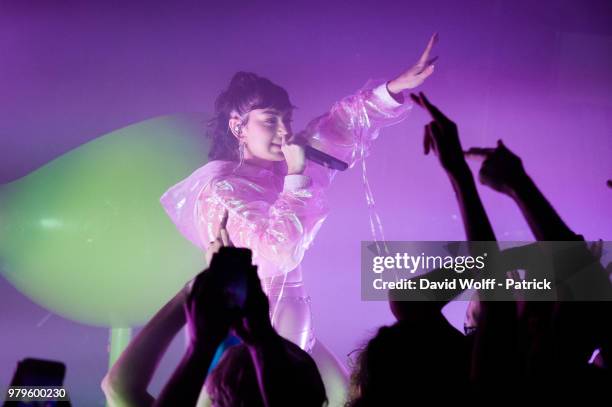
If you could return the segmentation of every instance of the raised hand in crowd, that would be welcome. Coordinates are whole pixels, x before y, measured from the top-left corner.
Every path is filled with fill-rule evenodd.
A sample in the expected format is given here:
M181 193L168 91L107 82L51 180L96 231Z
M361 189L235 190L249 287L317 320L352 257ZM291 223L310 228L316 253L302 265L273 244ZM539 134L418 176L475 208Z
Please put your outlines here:
M497 191L511 196L518 187L524 182L527 175L523 167L521 159L506 147L501 139L497 141L497 148L480 148L474 147L467 150L465 154L467 157L484 158L479 174L479 179L482 184L488 186Z
M213 256L210 267L199 274L195 279L184 306L189 337L189 343L185 354L179 365L157 399L155 405L164 406L178 405L195 406L217 349L220 344L227 336L233 323L239 318L240 309L233 304L228 297L228 275L245 272L246 265L234 261L234 257L245 257L250 258L250 250L246 249L225 248ZM249 260L248 265L252 267Z
M228 356L224 356L212 372L212 379L207 389L214 405L229 405L249 403L268 407L289 405L302 406L321 406L326 399L324 386L314 361L308 354L295 345L280 337L271 325L268 300L261 287L256 266L251 265L251 250L222 246L213 257L209 269L197 275L185 307L188 327L191 340L185 356L157 400L156 405L195 405L206 378L217 348L232 329L245 343L226 350ZM255 372L237 377L231 377L230 371ZM243 395L245 389L252 390Z
M496 148L471 148L465 153L469 157L483 161L479 174L481 183L506 194L516 201L537 240L544 241L579 240L581 239L567 226L524 169L520 158L507 148L500 139Z
M468 241L483 241L496 242L496 237L477 190L474 179L465 159L459 136L457 125L432 104L422 92L417 95L411 94L412 100L429 114L432 121L425 126L424 142L424 151L427 155L431 150L437 157L442 167L446 172L453 187L460 207ZM511 377L516 371L516 333L515 329L516 313L516 305L512 297L506 293L507 301L501 302L490 302L484 301L481 305L480 319L477 323L478 327L474 340L471 369L472 380L479 386L488 387L492 383L498 389L501 377ZM490 276L504 275L505 271L496 264L498 249L496 243L490 243L489 248L489 258L487 270ZM486 300L493 292L484 291L480 293L481 300ZM491 377L498 377L494 381Z
M430 116L432 121L426 125L423 140L424 153L427 155L432 152L437 156L443 168L450 174L457 174L463 171L469 171L466 164L462 147L460 142L458 129L456 124L440 111L437 107L430 103L425 94L421 92L418 95L414 94L410 95L412 100L419 106L423 108Z
M234 245L230 238L229 234L227 230L227 225L229 214L226 209L223 214L215 240L210 243L206 250L205 255L206 261L209 265L214 254L218 252L221 247L233 247Z
M588 299L589 295L599 298L611 298L612 289L609 278L600 264L601 244L595 244L590 247L581 242L583 237L574 233L564 222L524 169L521 159L511 151L499 140L496 148L471 148L465 154L470 157L483 160L479 175L481 183L509 196L517 203L537 240L542 241L578 241L572 246L554 250L551 259L554 265L554 278L560 288L559 295L563 301L556 303L526 303L523 319L525 352L525 372L531 379L532 385L537 386L536 375L540 380L553 381L565 377L579 378L586 367L588 359L597 347L601 350L601 355L607 355L612 344L612 330L609 321L609 307L607 302L579 302L577 298Z
M418 95L410 94L412 100L426 111L432 119L425 127L423 142L425 155L432 152L437 156L442 167L447 173L455 191L461 211L467 238L471 241L495 241L496 238L481 201L477 191L473 177L465 160L459 137L459 133L456 124L440 111L437 107L430 103L426 96L422 92Z

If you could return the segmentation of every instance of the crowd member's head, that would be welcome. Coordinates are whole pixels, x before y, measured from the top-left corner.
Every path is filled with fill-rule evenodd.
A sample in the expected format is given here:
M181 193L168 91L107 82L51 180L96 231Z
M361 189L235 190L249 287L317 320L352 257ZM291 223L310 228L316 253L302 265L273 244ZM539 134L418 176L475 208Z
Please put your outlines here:
M426 320L424 324L402 321L393 325L381 327L375 336L369 340L358 355L351 379L351 396L350 407L365 406L405 405L409 400L453 400L463 392L464 396L468 391L468 376L466 348L462 346L438 323L431 325ZM461 336L453 327L449 328Z
M239 344L228 349L217 366L211 373L206 384L207 390L215 407L265 406L258 383L256 369L247 344ZM283 374L300 375L299 379L303 383L302 392L293 394L295 398L294 406L322 406L327 400L322 380L313 359L307 353L291 342L283 340L283 346L290 361L295 370L289 373L285 371L273 372L282 376Z
M352 373L351 382L351 407L364 406L387 405L397 390L403 388L401 384L405 382L408 371L410 359L405 351L407 335L401 324L381 327L375 336L369 340L362 350L358 353L356 364ZM395 401L400 401L403 397L396 397Z
M248 349L243 343L229 348L225 352L217 367L213 370L207 380L206 387L209 395L215 406L244 406L263 407L264 405L258 384L255 369Z
M215 273L218 278L222 272L228 275L234 274L234 279L229 278L223 279L217 290L236 294L217 300L220 302L229 301L233 304L241 303L239 292L241 286L244 294L243 304L234 316L232 327L243 343L228 349L207 380L207 388L215 407L234 406L257 406L267 404L291 401L292 406L321 406L327 400L324 385L314 360L307 353L291 342L279 336L272 326L269 315L269 302L262 288L255 266L250 265L251 261L250 250L223 246L212 258L211 269L204 273ZM238 284L241 275L244 279L243 285Z

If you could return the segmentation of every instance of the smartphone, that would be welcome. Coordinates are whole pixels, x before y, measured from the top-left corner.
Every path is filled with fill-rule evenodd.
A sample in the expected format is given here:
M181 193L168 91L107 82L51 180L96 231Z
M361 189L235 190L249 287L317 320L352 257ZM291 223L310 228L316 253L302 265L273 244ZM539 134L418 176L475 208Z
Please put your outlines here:
M238 309L243 309L246 301L247 285L247 277L245 271L253 267L252 262L252 254L251 250L243 248L227 247L223 247L215 255L211 262L211 269L218 273L223 283L226 302L230 307Z
M10 386L49 386L58 387L63 385L66 369L65 364L61 362L31 358L27 358L18 362L15 372L11 381ZM40 407L71 406L69 401L39 401L25 402L5 401L3 407L18 406Z

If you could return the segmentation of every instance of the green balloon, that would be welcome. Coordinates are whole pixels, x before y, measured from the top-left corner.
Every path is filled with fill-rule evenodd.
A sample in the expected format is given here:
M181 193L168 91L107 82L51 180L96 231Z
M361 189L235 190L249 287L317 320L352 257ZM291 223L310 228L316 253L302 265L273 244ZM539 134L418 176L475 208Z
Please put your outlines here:
M203 268L205 263L203 254L182 236L164 212L159 199L166 190L205 163L210 145L203 136L204 116L199 113L156 118L132 125L100 137L61 156L19 180L0 186L0 272L21 292L42 306L60 315L80 322L102 326L131 326L144 323L191 278Z

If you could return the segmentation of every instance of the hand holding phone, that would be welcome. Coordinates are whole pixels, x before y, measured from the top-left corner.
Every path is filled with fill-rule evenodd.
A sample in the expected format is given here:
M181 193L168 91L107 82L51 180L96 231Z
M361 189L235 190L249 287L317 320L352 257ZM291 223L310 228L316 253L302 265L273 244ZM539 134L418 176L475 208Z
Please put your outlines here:
M188 332L194 344L204 341L216 341L221 342L227 335L231 326L242 315L247 296L247 273L255 267L251 263L251 250L229 247L221 247L211 260L210 267L197 276L185 304Z

